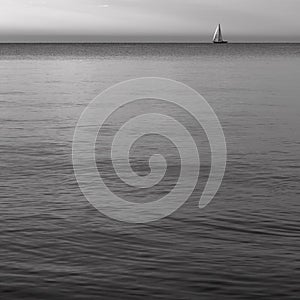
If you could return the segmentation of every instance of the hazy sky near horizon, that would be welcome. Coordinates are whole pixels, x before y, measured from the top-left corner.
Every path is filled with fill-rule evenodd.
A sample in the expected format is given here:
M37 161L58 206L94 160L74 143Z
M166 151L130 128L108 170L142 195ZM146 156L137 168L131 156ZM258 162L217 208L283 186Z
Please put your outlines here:
M300 42L300 0L295 0L0 0L0 41L4 42L11 41L167 41L210 41L213 31L218 23L222 23L224 36L231 41L293 41Z

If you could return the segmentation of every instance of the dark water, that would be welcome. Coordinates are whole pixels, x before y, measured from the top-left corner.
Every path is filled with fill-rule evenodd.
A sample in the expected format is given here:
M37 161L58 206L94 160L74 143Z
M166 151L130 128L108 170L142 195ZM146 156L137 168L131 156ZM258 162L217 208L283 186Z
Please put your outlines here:
M218 46L210 45L116 45L0 45L0 118L1 122L0 159L1 172L0 299L236 299L298 299L300 271L299 181L300 177L299 153L300 147L300 44L231 44ZM215 110L223 126L228 148L228 165L222 186L214 200L203 210L197 209L197 199L191 199L180 209L168 218L145 225L130 225L108 219L92 207L82 194L76 182L72 167L71 148L74 127L85 106L105 88L123 80L146 76L155 76L171 78L189 85L202 94Z

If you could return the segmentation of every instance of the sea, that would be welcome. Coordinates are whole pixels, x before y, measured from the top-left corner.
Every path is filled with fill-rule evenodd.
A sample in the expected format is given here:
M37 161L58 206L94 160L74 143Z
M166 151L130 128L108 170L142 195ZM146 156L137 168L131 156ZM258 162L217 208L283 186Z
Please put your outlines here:
M89 299L263 299L299 299L300 291L300 163L300 44L106 44L0 44L0 231L0 299ZM162 219L140 224L128 223L113 219L96 209L85 197L75 177L72 159L72 142L77 121L88 104L103 91L120 82L141 77L159 77L178 81L192 88L204 97L219 118L227 143L227 166L221 186L214 198L205 208L199 209L197 197L190 197L177 211ZM139 172L150 171L143 159L135 162ZM137 200L147 198L148 194L139 193ZM186 165L193 165L193 161L186 161Z

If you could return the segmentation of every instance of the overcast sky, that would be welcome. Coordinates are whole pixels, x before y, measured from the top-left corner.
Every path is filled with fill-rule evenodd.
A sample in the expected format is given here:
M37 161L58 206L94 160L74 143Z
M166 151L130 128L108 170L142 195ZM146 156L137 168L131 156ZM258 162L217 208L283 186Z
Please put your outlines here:
M295 41L300 42L300 0L0 0L0 41L4 42L11 41L159 41L183 41L204 42L209 41L218 22L222 24L224 37L231 41Z

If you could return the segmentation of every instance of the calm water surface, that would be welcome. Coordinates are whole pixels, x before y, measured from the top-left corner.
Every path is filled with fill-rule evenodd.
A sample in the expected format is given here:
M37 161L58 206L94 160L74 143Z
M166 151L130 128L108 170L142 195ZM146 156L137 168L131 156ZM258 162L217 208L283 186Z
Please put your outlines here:
M0 45L0 111L1 131L0 148L1 208L0 229L0 299L230 299L299 299L300 257L300 202L300 153L300 44L287 44L169 45L93 45ZM197 199L191 199L178 211L166 219L145 225L130 225L107 219L85 200L76 182L72 167L71 150L74 127L85 106L104 89L123 80L146 76L167 77L188 84L202 94L215 110L223 126L228 146L228 165L222 186L212 203L203 210L197 209Z

